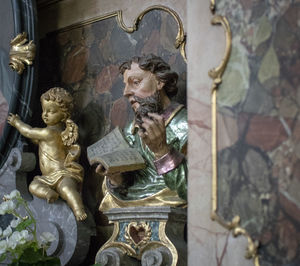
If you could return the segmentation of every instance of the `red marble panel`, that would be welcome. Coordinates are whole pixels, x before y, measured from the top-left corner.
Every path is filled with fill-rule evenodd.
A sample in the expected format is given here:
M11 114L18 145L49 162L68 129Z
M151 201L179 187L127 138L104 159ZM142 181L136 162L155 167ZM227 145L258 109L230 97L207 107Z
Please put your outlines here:
M247 143L251 145L256 146L266 151L271 151L279 145L285 140L286 140L288 136L283 124L278 118L274 117L265 116L261 116L257 115L252 118L250 122L246 138Z
M123 97L114 102L111 111L111 121L112 127L118 126L121 128L122 128L126 125L127 121L128 113L128 106L127 99L126 99Z
M84 78L85 74L85 70L89 55L89 51L87 47L86 47L81 44L79 44L68 54L63 70L62 76L62 80L63 82L68 84L73 83L80 81Z
M296 230L295 225L283 216L281 216L277 224L276 233L274 234L278 233L278 248L281 254L285 254L283 261L285 260L286 262L291 261L296 257L298 249L300 239L300 235L298 231Z
M159 45L160 43L160 35L158 30L154 30L151 34L149 38L145 43L144 48L143 46L142 53L145 54L152 53L157 54Z
M101 94L102 93L110 91L112 85L117 78L119 74L118 66L116 65L111 65L104 67L101 71L96 78L95 83L95 90L96 92Z

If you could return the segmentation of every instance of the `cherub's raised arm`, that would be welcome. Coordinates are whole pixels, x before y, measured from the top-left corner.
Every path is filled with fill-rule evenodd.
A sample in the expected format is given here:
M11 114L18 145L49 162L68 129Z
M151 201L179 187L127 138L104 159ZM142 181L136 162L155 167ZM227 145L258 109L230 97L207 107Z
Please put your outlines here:
M14 114L9 114L7 121L10 125L14 127L24 136L33 140L41 140L46 138L46 131L40 128L33 128L27 124L22 121L21 120L19 116Z

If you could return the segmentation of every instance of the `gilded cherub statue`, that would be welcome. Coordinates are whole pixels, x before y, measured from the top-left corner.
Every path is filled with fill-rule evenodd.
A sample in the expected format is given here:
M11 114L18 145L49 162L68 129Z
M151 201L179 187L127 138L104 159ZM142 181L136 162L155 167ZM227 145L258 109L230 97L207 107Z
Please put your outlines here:
M50 89L41 96L42 111L42 119L47 126L44 128L33 128L21 121L19 115L10 114L8 117L8 123L14 127L24 136L31 139L34 143L39 145L39 163L42 176L35 176L29 187L29 191L34 195L40 198L46 199L48 203L52 203L57 200L59 196L66 201L71 208L77 220L82 221L87 217L79 190L83 179L83 167L77 163L81 150L79 145L76 142L78 138L78 126L70 119L73 106L73 98L64 88L55 87Z

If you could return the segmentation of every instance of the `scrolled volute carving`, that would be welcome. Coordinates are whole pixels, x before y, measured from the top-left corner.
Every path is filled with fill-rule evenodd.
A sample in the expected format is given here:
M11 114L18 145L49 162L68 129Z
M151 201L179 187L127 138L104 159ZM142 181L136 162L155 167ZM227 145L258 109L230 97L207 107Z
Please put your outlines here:
M141 261L142 266L171 266L172 264L172 256L169 250L165 247L158 247L160 248L152 249L148 250L144 252L142 256Z

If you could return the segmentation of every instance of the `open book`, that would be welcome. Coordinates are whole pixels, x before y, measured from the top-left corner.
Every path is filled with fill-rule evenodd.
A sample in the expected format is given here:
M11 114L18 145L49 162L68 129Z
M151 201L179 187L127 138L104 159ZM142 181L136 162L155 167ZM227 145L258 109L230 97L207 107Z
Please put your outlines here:
M144 168L145 166L145 162L143 158L137 150L130 147L126 141L119 127L116 127L115 129L101 139L95 143L87 147L87 156L90 164L92 165L96 163L103 165L106 170L108 174L122 172L132 171Z

